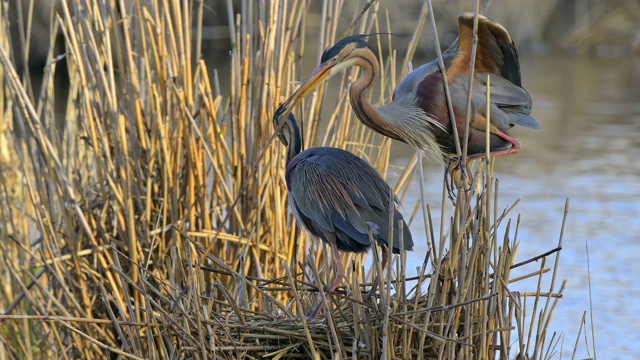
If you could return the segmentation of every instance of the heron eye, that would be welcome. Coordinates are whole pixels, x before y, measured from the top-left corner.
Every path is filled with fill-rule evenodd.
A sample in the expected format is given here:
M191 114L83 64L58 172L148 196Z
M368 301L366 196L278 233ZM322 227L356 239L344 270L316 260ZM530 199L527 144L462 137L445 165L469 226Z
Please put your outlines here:
M333 57L333 61L335 62L339 61L339 57L337 55Z
M287 138L284 134L280 133L279 135L278 133L278 136L281 141L286 146L288 146L288 142Z

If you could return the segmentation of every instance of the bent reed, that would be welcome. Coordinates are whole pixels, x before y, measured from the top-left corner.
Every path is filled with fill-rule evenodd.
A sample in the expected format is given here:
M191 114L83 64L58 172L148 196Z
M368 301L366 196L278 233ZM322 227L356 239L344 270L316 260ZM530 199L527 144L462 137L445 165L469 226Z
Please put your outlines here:
M473 183L458 193L453 216L433 224L429 209L402 209L406 219L424 216L429 230L413 236L428 243L424 261L415 272L403 255L391 257L385 270L375 260L369 271L364 271L364 256L342 256L348 272L340 288L325 298L324 289L333 277L329 250L300 230L288 209L284 174L285 152L274 140L271 118L278 104L293 92L321 51L336 40L359 11L345 13L342 1L241 2L214 3L214 9L204 2L68 0L50 9L49 39L31 37L34 1L15 2L26 21L14 26L6 7L1 8L0 76L4 79L0 109L0 262L3 276L0 298L0 358L121 358L144 359L336 358L547 359L558 352L559 337L546 332L563 285L555 289L558 249L516 265L519 217L511 219L514 203L504 211L498 209L498 183L491 170L493 159L472 164L467 171ZM345 149L370 162L383 176L389 169L390 140L363 128L348 104L347 85L357 73L344 74L337 90L320 89L295 110L304 128L304 148L322 145ZM428 34L425 6L408 49L395 49L391 35L378 35L370 41L380 55L381 75L374 104L387 102L406 69L422 34ZM215 60L204 54L203 40L210 32L204 21L212 12L227 13L231 51L214 49ZM394 27L381 3L375 3L355 27L356 33L392 33ZM551 277L551 288L516 293L510 273L517 265L530 267L529 277ZM29 48L38 41L50 47L42 74L28 69ZM401 200L407 198L409 184L416 179L417 161L413 157L393 187ZM307 322L304 315L322 300L331 311ZM361 297L377 274L382 283L374 300ZM56 38L65 46L56 53Z

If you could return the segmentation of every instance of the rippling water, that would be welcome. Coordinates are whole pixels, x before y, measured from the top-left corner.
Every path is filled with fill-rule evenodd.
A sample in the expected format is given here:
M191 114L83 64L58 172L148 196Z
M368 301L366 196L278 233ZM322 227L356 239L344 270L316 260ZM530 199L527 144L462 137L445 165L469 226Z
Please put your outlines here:
M524 145L519 155L498 158L495 175L500 181L500 209L523 197L512 216L523 215L519 233L520 247L516 261L521 261L554 248L558 242L566 197L571 200L560 259L559 276L555 289L566 279L567 286L552 319L550 330L564 333L563 358L571 358L583 313L587 310L587 331L591 328L588 271L588 260L590 264L593 310L597 355L607 359L635 359L640 347L640 236L640 108L640 61L617 59L600 60L541 57L522 59L523 84L534 100L534 114L541 126L540 130L519 129L512 132ZM442 169L427 164L427 196L432 209L440 209ZM404 166L412 151L409 147L394 144L397 166ZM581 335L576 359L593 357L590 334L587 347ZM535 291L535 282L520 282L512 285L512 290ZM411 225L416 237L424 233L424 226L418 219ZM424 254L417 248L409 260L421 265ZM414 184L414 200L406 202L404 209L411 209L419 197L418 186ZM513 275L532 272L537 264ZM434 214L434 224L439 224L438 214Z

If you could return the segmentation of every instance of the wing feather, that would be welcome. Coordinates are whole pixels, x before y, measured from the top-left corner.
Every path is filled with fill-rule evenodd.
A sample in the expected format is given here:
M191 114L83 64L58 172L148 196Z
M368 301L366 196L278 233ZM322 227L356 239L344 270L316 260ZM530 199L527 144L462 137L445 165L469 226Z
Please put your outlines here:
M318 231L314 231L314 225L319 226L322 230L336 234L338 248L350 251L362 251L370 245L368 230L370 226L376 230L375 237L384 244L388 243L389 217L390 201L389 196L390 188L373 167L363 160L348 152L337 148L321 147L307 150L297 155L287 166L287 183L294 208L301 223L314 235L324 237ZM408 227L405 225L404 239L407 249L411 249L413 244ZM402 221L402 216L394 208L394 219ZM399 251L396 239L399 237L394 235L394 251Z

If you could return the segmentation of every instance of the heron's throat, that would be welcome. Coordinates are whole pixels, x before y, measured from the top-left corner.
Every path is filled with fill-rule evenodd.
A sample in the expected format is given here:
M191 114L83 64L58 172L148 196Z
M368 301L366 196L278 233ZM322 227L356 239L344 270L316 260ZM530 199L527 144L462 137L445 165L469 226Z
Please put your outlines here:
M351 104L357 116L364 125L377 132L385 136L401 141L406 142L400 136L392 121L388 119L374 106L367 101L366 96L369 90L374 86L379 75L379 65L373 53L369 51L367 54L359 56L355 64L361 68L363 74L350 86L350 98Z
M295 120L288 119L285 124L283 130L287 132L287 142L288 140L287 149L287 158L286 160L287 164L296 156L301 152L302 145L302 141L299 126Z

